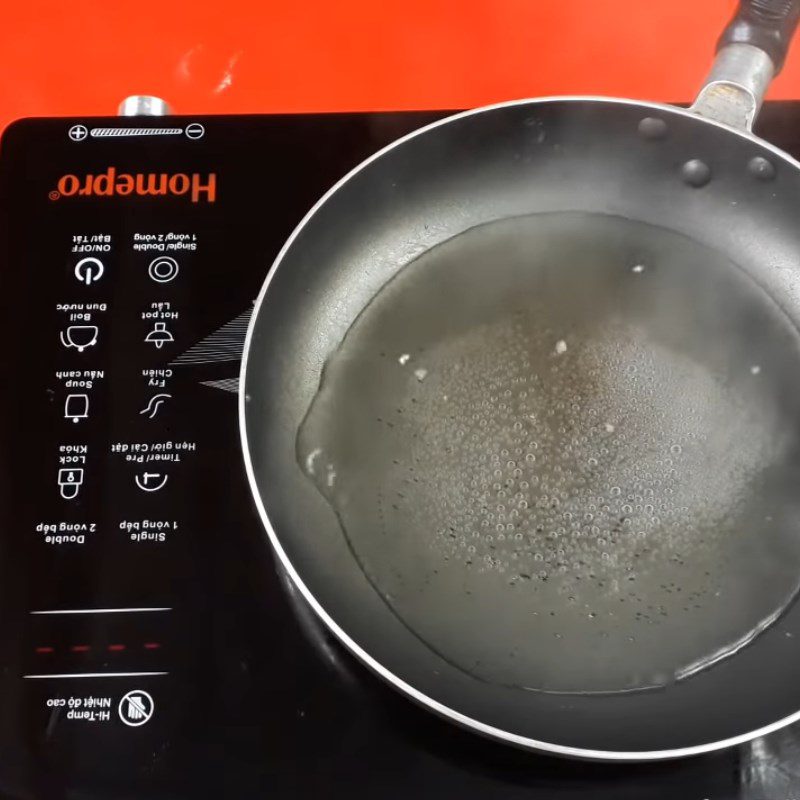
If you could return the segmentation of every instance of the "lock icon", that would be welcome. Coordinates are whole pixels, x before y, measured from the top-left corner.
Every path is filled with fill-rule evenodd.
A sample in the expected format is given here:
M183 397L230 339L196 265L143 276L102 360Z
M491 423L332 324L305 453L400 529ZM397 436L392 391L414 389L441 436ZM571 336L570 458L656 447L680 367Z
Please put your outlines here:
M81 468L61 468L58 473L58 484L61 497L66 500L72 500L77 498L84 479L84 470Z

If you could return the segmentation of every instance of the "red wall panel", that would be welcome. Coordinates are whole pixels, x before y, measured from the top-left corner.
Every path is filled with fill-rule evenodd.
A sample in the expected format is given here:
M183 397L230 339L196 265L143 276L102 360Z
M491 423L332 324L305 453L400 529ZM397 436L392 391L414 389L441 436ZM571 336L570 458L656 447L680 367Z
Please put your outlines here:
M9 0L0 32L0 126L19 116L113 113L119 100L129 93L154 93L170 101L178 112L198 113L390 109L472 106L519 97L552 94L596 93L662 100L690 100L709 66L715 39L734 8L732 0L374 0L336 0L177 2L170 0ZM769 95L778 98L800 97L800 43Z

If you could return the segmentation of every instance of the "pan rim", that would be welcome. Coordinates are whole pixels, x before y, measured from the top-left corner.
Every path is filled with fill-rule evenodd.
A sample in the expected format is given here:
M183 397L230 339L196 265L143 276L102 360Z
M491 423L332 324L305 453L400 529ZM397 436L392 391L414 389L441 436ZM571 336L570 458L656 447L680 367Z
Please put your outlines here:
M299 222L279 251L268 271L254 305L247 330L240 369L238 407L240 442L249 487L265 531L273 549L294 584L319 618L346 648L371 670L396 689L414 701L448 720L489 738L534 751L588 760L614 762L635 762L662 761L711 752L735 746L772 733L800 720L800 709L787 716L759 728L727 738L692 746L659 750L626 751L583 748L537 740L501 729L468 716L430 697L400 678L366 651L340 627L314 596L301 578L284 549L270 519L258 486L249 445L246 416L247 406L246 383L250 351L259 315L270 284L294 241L323 205L340 189L365 168L402 144L437 128L474 115L517 106L570 102L613 104L638 107L644 110L654 110L691 118L719 128L755 143L795 169L800 167L800 162L782 150L752 133L713 119L702 117L687 109L667 104L604 96L560 95L537 98L527 98L487 105L450 115L406 134L380 149L350 170L322 195Z

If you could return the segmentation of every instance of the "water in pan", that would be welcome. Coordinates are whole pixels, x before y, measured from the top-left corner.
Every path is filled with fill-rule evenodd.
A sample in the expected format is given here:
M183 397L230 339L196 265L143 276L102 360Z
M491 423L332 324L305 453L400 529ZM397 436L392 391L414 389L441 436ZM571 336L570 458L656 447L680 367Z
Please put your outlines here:
M795 366L800 356L795 331L771 300L736 266L703 246L663 229L608 216L563 213L506 220L472 229L421 256L388 282L362 313L326 365L320 387L297 438L299 463L332 505L356 558L376 590L406 626L445 660L485 682L556 692L602 692L644 689L685 677L730 655L770 625L796 594L800 569L795 458Z

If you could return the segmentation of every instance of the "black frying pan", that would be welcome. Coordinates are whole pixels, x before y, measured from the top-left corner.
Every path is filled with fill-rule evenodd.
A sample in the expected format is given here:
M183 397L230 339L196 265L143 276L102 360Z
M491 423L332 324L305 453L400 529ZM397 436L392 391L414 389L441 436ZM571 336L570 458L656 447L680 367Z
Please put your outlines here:
M712 750L747 740L800 718L800 608L793 602L800 583L800 224L800 164L749 132L764 90L780 66L798 15L798 3L750 1L726 29L712 74L692 110L606 98L553 98L507 103L454 116L405 137L357 167L326 194L294 231L268 275L251 323L242 371L241 426L247 471L269 538L303 596L345 645L388 682L433 711L478 732L525 747L597 759L659 759Z

